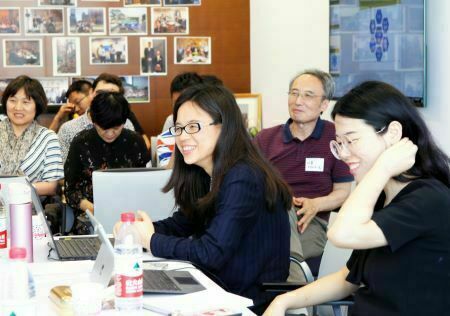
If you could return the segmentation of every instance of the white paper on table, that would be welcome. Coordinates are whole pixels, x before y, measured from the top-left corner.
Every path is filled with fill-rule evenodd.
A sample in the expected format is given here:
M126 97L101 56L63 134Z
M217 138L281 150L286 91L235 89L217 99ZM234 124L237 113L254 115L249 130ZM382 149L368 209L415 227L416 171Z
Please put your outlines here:
M177 295L176 300L173 295L144 295L144 308L165 315L169 315L178 312L182 314L190 314L208 309L224 308L228 308L239 311L253 305L253 300L227 292L220 289L210 289L188 294Z

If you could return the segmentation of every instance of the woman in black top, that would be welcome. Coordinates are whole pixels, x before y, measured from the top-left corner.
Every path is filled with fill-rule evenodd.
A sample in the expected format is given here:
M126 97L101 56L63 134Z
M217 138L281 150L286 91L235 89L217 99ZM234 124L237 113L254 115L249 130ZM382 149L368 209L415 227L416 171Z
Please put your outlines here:
M329 240L338 247L355 249L345 268L305 287L277 298L266 311L265 315L284 315L284 311L289 308L316 304L345 297L354 292L355 302L351 315L448 315L450 291L450 184L449 158L435 144L423 120L410 101L395 88L385 83L372 81L360 84L338 101L332 113L336 126L336 140L329 144L334 155L347 163L358 184L344 204L328 233Z
M71 143L67 159L64 166L65 182L65 194L68 204L76 210L83 211L87 209L94 211L93 197L92 176L93 171L101 169L136 167L144 167L149 159L144 140L134 132L123 128L126 121L129 116L129 104L123 95L118 92L101 92L94 97L90 109L90 113L94 128L79 133Z

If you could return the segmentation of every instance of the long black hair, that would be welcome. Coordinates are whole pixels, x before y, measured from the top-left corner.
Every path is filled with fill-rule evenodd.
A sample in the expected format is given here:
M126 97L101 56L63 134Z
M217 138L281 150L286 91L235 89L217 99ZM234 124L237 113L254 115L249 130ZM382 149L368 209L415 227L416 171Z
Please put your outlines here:
M411 180L411 178L436 178L450 188L450 174L449 165L450 159L435 143L430 132L416 107L412 104L410 100L394 87L386 83L377 81L367 81L355 87L340 99L336 104L332 112L333 119L338 115L351 118L361 119L378 131L387 126L393 121L398 121L402 126L402 137L408 137L418 148L414 165L408 170L394 179L401 182L406 182Z
M173 172L163 191L167 192L173 189L176 203L190 219L199 219L195 222L202 225L214 216L214 203L217 197L224 178L228 171L239 162L247 163L254 169L259 171L264 175L266 191L266 203L270 211L274 210L277 202L281 200L286 210L290 208L292 199L289 188L274 169L262 156L252 142L244 126L242 115L232 93L226 87L200 84L188 88L179 96L175 104L173 114L176 123L178 109L186 102L190 101L194 103L211 116L214 123L221 124L221 131L213 153L213 162L212 181L208 174L199 166L186 164L179 149L175 146L175 158Z

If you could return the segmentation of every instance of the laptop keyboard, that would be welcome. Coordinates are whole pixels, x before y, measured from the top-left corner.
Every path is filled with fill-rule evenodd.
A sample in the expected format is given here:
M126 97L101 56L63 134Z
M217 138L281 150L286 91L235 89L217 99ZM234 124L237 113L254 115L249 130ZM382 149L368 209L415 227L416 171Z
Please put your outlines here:
M55 241L57 244L60 256L62 257L85 258L94 258L96 257L100 247L100 240L97 238L75 238L71 239L62 239Z
M160 270L144 270L144 286L143 286L145 290L160 291L182 291L175 283L164 271Z

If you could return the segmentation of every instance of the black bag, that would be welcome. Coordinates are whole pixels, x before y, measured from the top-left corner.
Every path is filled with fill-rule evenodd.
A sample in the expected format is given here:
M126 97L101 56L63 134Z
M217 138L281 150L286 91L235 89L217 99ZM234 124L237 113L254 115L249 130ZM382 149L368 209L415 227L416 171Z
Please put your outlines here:
M71 233L71 234L76 235L89 235L94 233L94 229L92 224L89 219L85 214L81 214L76 217Z

